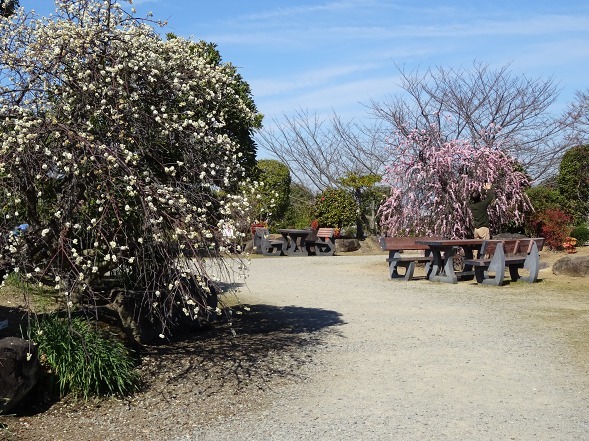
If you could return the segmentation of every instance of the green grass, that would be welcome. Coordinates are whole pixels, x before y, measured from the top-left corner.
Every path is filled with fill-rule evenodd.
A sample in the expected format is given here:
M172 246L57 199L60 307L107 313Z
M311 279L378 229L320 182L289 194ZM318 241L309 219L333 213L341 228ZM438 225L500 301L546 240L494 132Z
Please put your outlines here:
M51 315L33 325L32 339L38 345L41 362L50 370L51 386L61 397L69 393L79 398L87 399L93 396L125 396L137 390L139 376L130 353L121 341L114 335L108 334L96 328L92 323L82 318L67 319Z
M10 273L5 281L5 285L0 292L0 296L4 295L16 297L26 298L32 310L39 312L48 312L54 310L57 306L57 293L53 288L45 286L38 286L37 284L29 283L18 273Z

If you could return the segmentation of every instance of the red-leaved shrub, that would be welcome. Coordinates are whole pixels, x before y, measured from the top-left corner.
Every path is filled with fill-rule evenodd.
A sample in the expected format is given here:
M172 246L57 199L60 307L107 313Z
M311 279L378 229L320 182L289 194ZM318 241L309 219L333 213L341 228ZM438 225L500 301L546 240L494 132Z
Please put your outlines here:
M536 216L536 221L548 247L554 250L562 249L565 241L570 234L571 229L570 227L571 217L561 210L557 209L547 209Z

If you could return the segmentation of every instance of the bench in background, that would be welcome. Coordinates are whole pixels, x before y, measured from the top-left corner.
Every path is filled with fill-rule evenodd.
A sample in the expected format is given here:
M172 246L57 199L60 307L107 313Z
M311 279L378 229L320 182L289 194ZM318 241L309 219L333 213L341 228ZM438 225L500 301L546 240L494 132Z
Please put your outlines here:
M272 239L270 236L269 230L266 228L257 227L255 230L255 236L258 240L254 240L254 243L260 243L259 248L264 256L285 256L286 245L283 239Z
M309 253L313 253L318 256L332 256L335 251L335 228L319 228L316 233L308 236L305 241L305 247Z

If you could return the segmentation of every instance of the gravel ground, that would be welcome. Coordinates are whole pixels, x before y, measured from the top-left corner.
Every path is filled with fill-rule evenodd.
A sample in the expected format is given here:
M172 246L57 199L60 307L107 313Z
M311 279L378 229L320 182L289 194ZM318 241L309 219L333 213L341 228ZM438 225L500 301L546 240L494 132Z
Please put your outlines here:
M570 286L556 281L549 268L541 271L541 283L489 287L462 281L456 285L433 283L423 280L409 282L388 280L384 254L323 257L255 258L239 299L251 308L235 322L236 337L231 337L226 328L149 350L142 367L144 378L150 379L147 388L131 400L82 404L66 401L34 415L16 417L8 422L7 440L235 440L521 440L589 440L588 284L575 279Z

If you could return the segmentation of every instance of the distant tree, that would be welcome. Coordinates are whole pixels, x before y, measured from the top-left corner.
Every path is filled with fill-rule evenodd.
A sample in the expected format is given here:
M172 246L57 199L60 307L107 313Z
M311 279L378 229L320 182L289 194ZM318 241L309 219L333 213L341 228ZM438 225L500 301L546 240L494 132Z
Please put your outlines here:
M291 182L289 194L289 204L283 217L273 222L273 226L280 228L308 228L313 219L313 207L315 199L315 193L310 189L302 184L294 182Z
M526 211L532 209L524 192L529 184L529 179L520 169L517 163L502 150L494 147L473 145L468 141L449 141L439 145L440 137L427 132L415 130L405 134L399 134L391 140L393 146L399 153L398 159L390 164L383 180L391 185L391 194L381 206L379 211L382 233L390 235L439 235L451 238L462 238L471 236L473 229L472 216L467 206L472 190L481 190L485 181L495 185L496 197L489 209L491 229L496 231L499 226L511 222L522 223Z
M384 139L380 139L367 128L357 124L345 122L335 114L325 120L316 115L300 110L292 116L285 115L282 119L275 119L270 127L260 131L258 138L261 147L272 153L282 162L288 165L294 181L305 185L316 191L322 191L328 188L343 188L342 179L351 174L362 176L381 174L387 161Z
M272 219L277 220L281 219L284 215L288 207L289 202L291 179L289 170L287 166L279 161L270 159L257 160L258 177L259 181L263 182L266 192L260 196L264 199L268 199L265 202L267 206L273 205Z
M571 215L574 223L579 224L588 221L589 213L589 145L581 145L569 149L564 155L560 164L559 171L557 178L558 190L564 200L567 201L568 208L567 212Z
M456 69L440 67L428 69L425 73L400 69L402 92L382 102L373 101L371 108L376 117L389 124L388 133L400 133L407 136L416 130L422 132L441 147L454 141L468 141L471 145L490 148L501 148L505 153L519 162L535 181L554 171L566 146L559 141L563 126L548 110L558 96L556 87L552 80L531 79L521 75L515 75L509 71L509 64L496 70L483 63L475 62L471 68Z
M567 134L568 146L572 146L581 145L589 143L589 90L585 91L579 91L576 93L574 101L570 104L562 121L562 125L566 128Z
M375 217L376 211L376 204L368 204L374 195L372 191L373 187L382 180L381 176L376 174L362 175L358 175L354 173L348 173L346 176L340 179L342 185L350 190L356 201L358 208L358 215L356 221L356 237L362 239L365 237L364 226L369 228L373 227L372 221Z
M274 120L273 129L267 129L260 132L260 145L289 166L294 181L320 192L330 188L346 189L356 198L360 211L357 224L357 235L364 237L364 226L370 227L376 207L369 202L372 187L379 181L388 157L383 140L374 134L375 127L370 128L352 123L346 123L335 114L326 119L299 110L294 116L284 116L283 120Z

